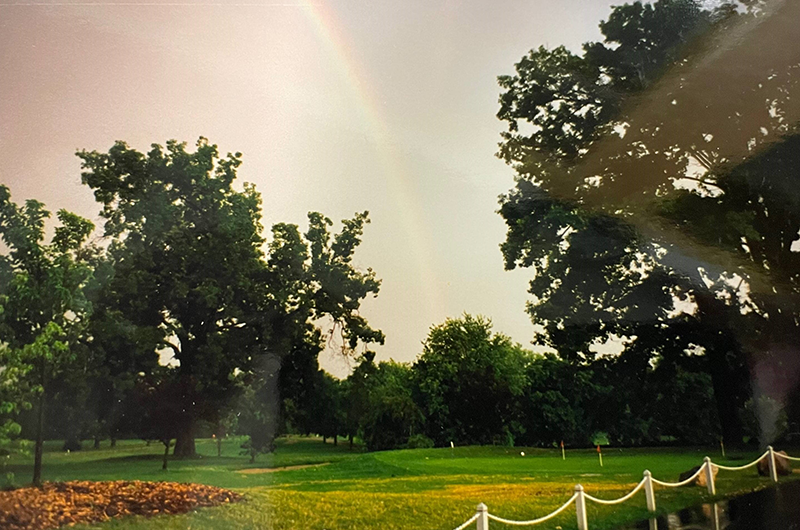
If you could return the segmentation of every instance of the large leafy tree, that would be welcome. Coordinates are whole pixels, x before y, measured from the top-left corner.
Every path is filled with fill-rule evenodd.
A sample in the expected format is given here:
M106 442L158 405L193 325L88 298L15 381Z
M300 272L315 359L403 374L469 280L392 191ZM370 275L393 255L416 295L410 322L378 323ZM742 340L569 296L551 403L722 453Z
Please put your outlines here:
M351 263L369 217L366 212L344 221L341 232L331 235L331 220L318 213L309 214L309 230L303 235L295 224L276 223L264 256L259 193L248 183L241 192L233 188L240 154L220 158L217 148L201 137L194 152L187 151L185 144L169 141L166 150L157 144L145 155L119 142L107 153L81 151L83 179L103 205L106 235L112 239L108 252L113 268L103 295L104 319L118 330L105 338L104 348L119 365L147 366L146 360L128 359L134 351L150 359L155 348L170 351L178 366L173 376L181 412L174 454L185 457L194 454L193 429L198 419L214 421L222 407L231 402L238 387L234 375L239 372L252 373L251 408L255 452L271 447L271 438L276 434L280 411L279 366L310 367L309 373L316 373L316 357L322 347L322 333L331 343L340 336L342 349L351 352L361 343L383 342L383 333L372 328L358 311L364 297L377 294L380 284L373 271L359 272ZM325 322L329 325L320 331L316 325Z
M741 330L735 336L759 352L751 361L755 396L765 395L788 407L793 419L798 417L796 380L800 372L797 344L800 339L800 257L796 247L800 232L800 197L797 192L797 184L800 180L800 135L795 132L741 164L723 169L707 179L719 192L714 196L682 190L673 193L660 211L661 216L701 245L718 248L737 258L740 263L735 269L741 283L748 282L748 292L735 293L742 299L733 304L738 310L736 318Z
M134 327L133 335L149 337L159 348L168 349L179 366L174 379L181 411L174 454L186 457L194 453L193 430L198 419L212 417L220 401L230 399L233 371L247 369L259 349L263 331L256 317L264 288L262 281L264 267L260 219L260 197L251 185L238 192L233 186L240 159L238 154L220 158L217 148L201 137L194 152L186 151L186 144L170 141L165 149L157 144L145 155L118 141L107 153L81 151L83 182L94 190L96 200L104 206L100 214L105 218L105 235L112 239L108 251L115 271L107 286L115 310Z
M532 267L535 271L528 311L541 330L540 339L576 362L592 362L598 341L621 340L621 367L646 373L653 361L696 366L691 356L702 353L712 379L724 435L731 444L740 442L742 431L738 410L749 394L750 367L755 345L748 337L759 327L759 315L734 279L746 278L745 286L754 286L769 264L732 258L730 250L707 242L728 230L744 232L751 221L739 214L731 193L716 184L721 168L739 164L765 143L764 136L785 134L798 108L791 95L796 82L791 73L797 54L776 45L775 36L787 33L778 27L794 13L751 10L749 5L723 5L712 10L693 0L661 0L652 4L636 3L617 7L601 26L605 41L586 44L580 56L562 48L534 50L517 65L516 75L501 77L500 118L508 122L499 155L518 170L517 186L501 199L501 211L510 231L502 248L507 267ZM673 181L692 181L692 194L721 204L727 215L717 216L704 246L683 230L673 205L666 224L662 207L676 191ZM693 209L694 216L701 217L710 210ZM796 11L796 6L782 6L783 11Z
M80 362L79 355L82 350L78 345L92 308L85 296L84 290L93 273L86 259L91 252L84 245L94 228L91 222L64 210L57 212L59 223L50 243L45 243L45 222L50 214L40 202L29 199L22 207L12 202L8 188L0 185L0 234L7 251L0 258L0 340L4 344L3 353L4 378L11 378L12 385L21 392L15 398L34 401L36 415L33 484L41 484L43 437L45 426L46 397L53 382L66 377ZM4 409L17 408L13 405Z

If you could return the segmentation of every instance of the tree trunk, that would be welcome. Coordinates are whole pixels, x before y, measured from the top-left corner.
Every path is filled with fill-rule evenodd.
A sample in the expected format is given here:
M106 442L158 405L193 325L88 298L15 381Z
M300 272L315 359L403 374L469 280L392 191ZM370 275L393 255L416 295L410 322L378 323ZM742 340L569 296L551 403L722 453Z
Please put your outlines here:
M354 437L352 433L349 436L349 450L351 450L352 451L354 443Z
M737 383L737 375L729 368L728 353L724 348L715 349L708 351L709 372L710 372L716 405L721 427L723 440L726 446L733 448L742 447L744 430L739 411L739 389Z
M338 446L338 435L336 434L334 434L333 438L334 442L334 446Z
M188 421L179 431L176 440L173 452L173 456L180 458L192 458L197 456L194 437L193 421Z
M99 437L95 437L94 440L93 448L96 449L100 449L100 446L101 440Z
M36 433L36 437L34 459L33 484L38 487L41 487L42 458L43 454L43 439L45 399L45 394L43 391L40 397Z
M117 441L116 437L112 437L110 440L110 447L115 449ZM149 446L149 443L148 444Z
M165 440L167 441L163 442L165 446L165 450L163 455L162 466L162 470L167 470L168 466L168 458L169 454L170 440Z
M695 299L698 307L701 341L706 350L707 373L711 376L713 390L723 438L725 445L732 448L741 447L743 443L744 428L739 412L739 408L743 401L743 396L749 393L749 373L736 329L732 329L737 317L730 315L731 309L715 298L715 295L707 290L696 290Z
M215 436L216 440L217 450L217 456L221 458L221 453L222 437L225 432L223 425L221 420L218 420L217 423Z
M327 437L325 436L323 436L323 444L327 443Z

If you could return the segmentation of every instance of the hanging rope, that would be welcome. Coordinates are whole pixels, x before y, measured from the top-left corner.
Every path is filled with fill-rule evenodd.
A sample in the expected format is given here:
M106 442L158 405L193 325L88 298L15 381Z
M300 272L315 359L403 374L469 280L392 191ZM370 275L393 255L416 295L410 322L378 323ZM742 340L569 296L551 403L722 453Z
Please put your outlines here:
M455 528L454 530L463 530L478 519L479 515L475 514L475 515L461 525Z
M720 469L730 471L737 471L746 469L758 464L758 462L769 455L769 449L762 454L762 455L752 462L748 464L741 466L724 466L717 464L712 464Z
M578 494L574 494L566 503L556 510L546 516L536 519L525 521L517 521L501 518L489 513L488 516L491 519L505 524L518 526L533 525L545 522L555 517L563 511L574 502Z
M592 496L588 494L585 494L585 498L592 501L600 504L609 505L613 505L622 503L634 496L639 490L643 488L645 484L644 478L633 490L624 496L614 500L610 500L600 499Z
M651 477L652 483L667 487L678 487L686 485L692 483L701 473L705 471L705 464L700 466L698 470L695 474L683 481L674 483L663 482Z

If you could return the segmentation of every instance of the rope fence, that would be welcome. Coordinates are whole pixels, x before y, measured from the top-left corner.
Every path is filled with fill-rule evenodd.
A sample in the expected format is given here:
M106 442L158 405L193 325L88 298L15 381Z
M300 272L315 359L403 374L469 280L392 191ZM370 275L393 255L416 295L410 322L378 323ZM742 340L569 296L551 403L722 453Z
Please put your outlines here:
M603 505L612 505L621 504L629 500L641 490L645 490L647 508L649 512L656 512L654 485L665 487L677 487L687 485L699 479L700 475L705 473L706 483L709 494L716 495L714 469L729 471L740 471L755 466L766 458L768 466L770 479L774 482L778 482L778 474L776 459L800 461L800 458L776 453L770 445L763 454L753 461L743 466L725 466L713 463L709 457L705 457L703 463L693 475L685 480L673 483L654 479L648 469L643 472L644 477L630 492L619 498L611 500L607 499L601 499L585 493L583 486L579 484L575 486L573 495L561 506L554 511L542 517L530 520L520 521L505 519L490 513L487 506L483 503L478 505L476 514L453 530L463 530L475 522L478 530L489 530L489 519L505 524L517 526L531 526L545 522L559 515L574 503L578 526L578 530L588 530L588 521L585 502L589 501Z

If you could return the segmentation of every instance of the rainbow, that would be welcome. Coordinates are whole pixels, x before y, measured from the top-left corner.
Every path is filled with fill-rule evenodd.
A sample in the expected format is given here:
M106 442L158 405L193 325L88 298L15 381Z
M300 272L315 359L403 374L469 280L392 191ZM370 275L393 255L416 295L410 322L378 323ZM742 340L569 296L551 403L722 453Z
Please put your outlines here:
M418 201L413 200L412 193L407 184L409 180L401 159L390 140L389 130L381 114L377 99L367 83L367 77L360 69L357 61L354 57L333 11L322 1L306 4L302 8L313 26L320 42L335 63L336 67L352 91L360 109L360 119L371 133L377 147L382 167L398 210L401 212L400 221L412 244L411 250L416 266L418 276L428 297L430 308L438 319L445 314L440 285L436 278L430 259L431 252L425 249L426 232L421 221L423 217Z

